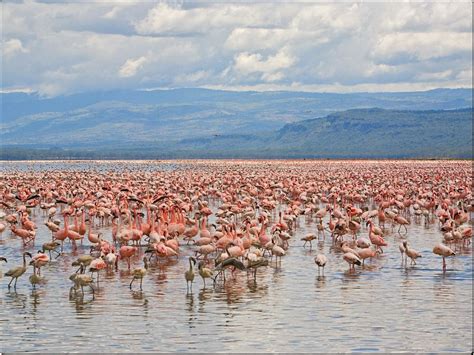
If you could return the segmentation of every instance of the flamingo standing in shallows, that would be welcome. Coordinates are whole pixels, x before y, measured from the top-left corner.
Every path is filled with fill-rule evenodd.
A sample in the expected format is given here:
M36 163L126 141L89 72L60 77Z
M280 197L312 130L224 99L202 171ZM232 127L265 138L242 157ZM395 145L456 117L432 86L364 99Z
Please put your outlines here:
M204 266L205 265L203 261L200 261L198 265L199 273L203 280L204 288L206 287L205 283L205 279L208 278L212 278L213 276L213 272L211 269Z
M80 271L82 266L85 268L85 267L89 266L94 258L90 255L80 255L76 260L71 263L72 266L79 266L79 267L76 271L76 273Z
M378 250L382 253L383 253L383 249L380 247L385 246L387 246L388 245L384 238L378 235L375 235L373 232L373 222L369 220L366 224L368 226L370 226L369 231L369 238L372 244L376 246L376 251Z
M52 233L52 239L54 239L54 234L60 230L60 227L56 224L55 223L50 221L47 221L44 223L47 227Z
M194 225L190 228L185 230L184 233L184 239L188 240L187 241L187 244L197 235L199 231L198 224L198 216L196 213L195 216Z
M318 275L320 272L320 268L323 268L323 276L324 274L324 269L327 262L327 260L326 256L322 254L318 254L315 258L314 260L316 264L318 267Z
M11 227L11 231L16 235L22 239L23 245L25 245L34 239L35 234L34 231L30 231L26 229L20 228L16 228L15 225L12 225Z
M423 256L420 253L413 249L408 246L408 242L406 240L402 242L405 249L405 253L407 257L410 257L411 261L411 265L416 265L416 259Z
M45 251L43 250L39 250L37 254L33 256L31 262L30 260L30 265L33 265L34 269L34 273L36 274L36 270L38 270L38 276L42 276L41 275L40 271L42 266L46 265L50 260L49 256L43 252Z
M188 269L185 273L185 277L187 284L187 291L188 293L190 289L192 292L192 284L194 280L195 273L194 272L193 264L197 263L196 262L196 259L192 257L189 257L189 271Z
M14 287L16 290L16 286L18 278L20 277L26 272L27 268L26 260L26 256L32 257L31 253L27 252L23 252L23 265L21 266L16 267L9 270L5 273L5 276L11 277L11 279L8 285L9 290L10 289L12 281L15 279Z
M95 214L93 213L89 213L89 225L88 232L87 236L90 243L92 244L96 244L100 243L100 238L99 234L93 233L92 226L93 219Z
M365 265L365 259L375 257L377 253L376 254L376 250L373 249L369 247L369 248L358 249L357 251L359 256L362 261L362 265Z
M349 264L349 270L354 270L355 272L355 265L361 265L361 260L358 256L351 252L348 252L343 255L343 259Z
M438 255L442 256L443 260L443 271L446 271L446 263L445 258L447 257L456 255L454 251L448 247L442 244L437 244L433 249L433 253Z
M401 254L402 262L402 263L407 261L406 254L404 258L405 251L406 253L406 248L404 242L404 241L399 243L399 249Z
M143 279L147 272L148 268L148 259L145 257L143 257L144 268L137 268L132 271L133 278L132 279L130 283L129 288L132 289L132 285L133 283L136 279L140 279L140 290L142 290L142 285Z
M111 251L105 255L104 260L107 265L107 268L111 268L111 270L114 266L116 271L118 268L118 256L113 252Z
M72 274L69 278L73 283L74 281L74 285L70 290L70 297L73 290L76 294L80 286L82 292L82 296L84 296L84 292L83 287L85 286L89 286L91 290L93 295L93 300L95 297L95 291L92 285L93 284L93 280L91 276L83 273L85 269L85 267L82 263L80 267L79 271L81 272Z
M53 240L57 240L61 242L61 253L63 250L64 240L68 237L69 227L68 215L70 215L67 212L63 212L64 224L64 228L56 231L54 234L54 236Z
M301 238L302 241L304 241L303 247L303 249L308 242L309 242L310 246L310 251L312 248L312 241L316 239L316 236L312 233L310 233L305 236L306 237Z
M99 271L107 268L107 264L105 262L102 258L98 258L93 260L92 260L89 266L89 270L91 273L91 274L95 272L97 275L97 283L99 286Z
M272 254L272 256L275 255L275 260L277 264L278 262L278 257L281 265L281 257L285 255L286 253L284 249L278 245L278 239L274 237L272 240L273 246L271 250Z
M132 246L122 246L119 250L119 255L121 259L127 259L128 270L129 269L130 271L130 258L136 253L137 249L136 247Z
M406 234L408 231L406 226L409 224L408 219L407 221L404 217L400 216L397 215L394 219L394 222L398 224L399 224L398 234L399 232L400 234L400 230L402 226L404 227L405 231Z

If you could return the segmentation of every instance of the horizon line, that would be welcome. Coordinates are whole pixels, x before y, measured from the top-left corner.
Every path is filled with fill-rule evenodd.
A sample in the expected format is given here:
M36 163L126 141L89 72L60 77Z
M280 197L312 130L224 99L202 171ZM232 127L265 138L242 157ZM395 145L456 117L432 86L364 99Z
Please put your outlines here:
M5 94L22 93L32 95L37 95L42 98L46 99L58 97L64 97L92 93L99 93L118 91L129 91L144 92L188 90L205 90L218 92L253 93L303 93L326 94L336 94L340 95L355 94L365 94L404 93L427 92L439 90L473 90L474 87L463 86L455 87L437 87L415 90L393 90L371 91L365 90L345 91L315 90L300 88L293 90L289 88L267 89L263 89L247 87L230 87L222 88L215 86L202 86L198 87L161 87L139 88L121 88L103 89L84 91L80 91L55 95L42 95L40 91L29 88L0 88L0 94Z

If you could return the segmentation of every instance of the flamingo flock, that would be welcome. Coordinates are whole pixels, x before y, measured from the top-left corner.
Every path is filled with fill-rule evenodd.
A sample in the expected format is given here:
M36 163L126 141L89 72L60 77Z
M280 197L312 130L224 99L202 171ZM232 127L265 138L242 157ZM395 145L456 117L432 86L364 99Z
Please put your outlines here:
M71 281L70 296L84 295L84 287L90 288L93 296L99 285L100 274L126 270L130 276L130 290L138 282L141 291L147 274L153 273L153 266L171 260L185 261L190 265L184 274L188 292L192 292L195 275L200 275L204 288L208 279L215 285L242 273L256 280L256 274L270 267L283 268L285 256L298 246L312 251L312 241L330 243L340 252L340 263L347 262L350 272L364 272L366 260L380 257L389 243L398 243L404 267L423 266L422 260L426 253L415 250L409 241L418 237L411 232L411 223L422 223L426 226L436 226L439 240L425 240L424 244L442 259L442 271L447 271L446 258L456 256L457 250L470 244L472 237L471 214L473 210L471 163L436 161L288 161L278 162L256 161L196 161L183 163L173 170L129 169L124 164L106 171L83 170L45 171L2 171L0 186L0 235L8 233L18 239L17 248L24 262L4 273L14 287L31 265L32 273L29 279L32 286L41 285L47 276L41 269L66 253L80 254L71 266L72 274L63 276ZM41 219L51 233L41 238L47 240L36 253L38 228L36 222ZM314 258L308 257L308 265L317 265L318 273L328 265L328 258L319 252ZM314 231L301 236L301 225L305 219L314 221ZM0 256L0 261L8 262L5 257Z

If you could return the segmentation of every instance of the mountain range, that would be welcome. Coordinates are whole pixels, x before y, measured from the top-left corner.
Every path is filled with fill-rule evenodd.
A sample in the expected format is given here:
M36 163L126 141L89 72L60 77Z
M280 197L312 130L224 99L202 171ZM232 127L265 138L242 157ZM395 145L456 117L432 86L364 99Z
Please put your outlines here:
M472 157L472 89L442 89L420 92L392 93L351 93L345 94L294 92L240 92L200 89L176 89L168 90L95 92L48 98L43 98L35 94L15 93L4 93L0 95L2 102L2 113L0 125L1 159L51 158L144 158L148 159L216 157L223 158L306 158L468 158Z

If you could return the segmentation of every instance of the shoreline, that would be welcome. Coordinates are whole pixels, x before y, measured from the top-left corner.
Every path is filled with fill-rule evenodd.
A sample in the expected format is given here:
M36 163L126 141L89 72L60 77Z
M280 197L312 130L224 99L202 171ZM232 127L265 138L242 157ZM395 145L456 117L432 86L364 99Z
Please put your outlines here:
M0 159L0 163L52 163L56 162L67 163L98 162L117 162L140 163L152 163L175 162L217 161L285 161L292 162L331 161L339 161L343 162L348 161L405 161L473 161L474 157L469 158L174 158L152 159L72 159L41 159L37 160L25 159L20 159L4 160Z

